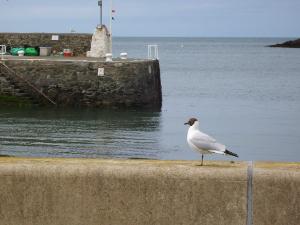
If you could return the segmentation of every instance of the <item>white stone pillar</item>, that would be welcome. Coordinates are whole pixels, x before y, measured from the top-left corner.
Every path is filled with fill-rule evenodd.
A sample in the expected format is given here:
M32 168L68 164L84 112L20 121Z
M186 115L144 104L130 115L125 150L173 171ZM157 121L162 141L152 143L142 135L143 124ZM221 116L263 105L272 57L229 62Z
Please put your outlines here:
M105 25L100 26L102 27L97 27L92 37L91 46L91 50L87 52L87 57L106 57L104 56L108 53L111 53L111 43L110 35Z

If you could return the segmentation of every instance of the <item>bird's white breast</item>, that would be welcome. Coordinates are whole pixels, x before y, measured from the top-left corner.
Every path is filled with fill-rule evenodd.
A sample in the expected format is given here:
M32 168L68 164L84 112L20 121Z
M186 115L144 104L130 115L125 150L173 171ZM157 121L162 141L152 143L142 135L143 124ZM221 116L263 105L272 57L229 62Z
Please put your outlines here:
M187 142L190 148L195 151L200 152L202 154L211 154L211 152L210 152L206 149L202 149L198 147L192 142L193 138L195 138L195 135L197 135L197 132L200 132L192 126L191 126L188 131L187 136Z

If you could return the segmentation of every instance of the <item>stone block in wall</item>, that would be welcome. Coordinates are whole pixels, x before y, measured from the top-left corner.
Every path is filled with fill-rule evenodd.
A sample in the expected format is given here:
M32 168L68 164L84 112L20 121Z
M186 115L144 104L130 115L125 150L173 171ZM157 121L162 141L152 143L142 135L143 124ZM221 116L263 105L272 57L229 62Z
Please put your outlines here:
M253 225L298 225L300 221L300 163L270 163L258 162L255 163L253 181Z

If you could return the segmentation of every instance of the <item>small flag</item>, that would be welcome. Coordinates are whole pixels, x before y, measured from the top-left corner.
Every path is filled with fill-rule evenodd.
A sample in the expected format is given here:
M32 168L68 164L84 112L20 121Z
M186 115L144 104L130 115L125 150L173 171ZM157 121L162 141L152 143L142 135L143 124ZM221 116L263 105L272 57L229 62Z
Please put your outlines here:
M115 9L112 9L112 14L113 14L117 11ZM115 20L115 18L116 17L112 16L112 20Z

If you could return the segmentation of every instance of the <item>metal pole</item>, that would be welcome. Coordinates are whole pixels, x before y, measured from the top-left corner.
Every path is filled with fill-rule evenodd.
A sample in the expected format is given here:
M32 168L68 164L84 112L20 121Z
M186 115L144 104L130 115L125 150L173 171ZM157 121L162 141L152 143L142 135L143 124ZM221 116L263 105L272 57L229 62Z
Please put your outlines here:
M102 26L102 0L99 0L98 3L99 8L100 6L100 29Z
M113 5L113 1L111 0L110 5L110 45L111 55L112 53L112 15Z

